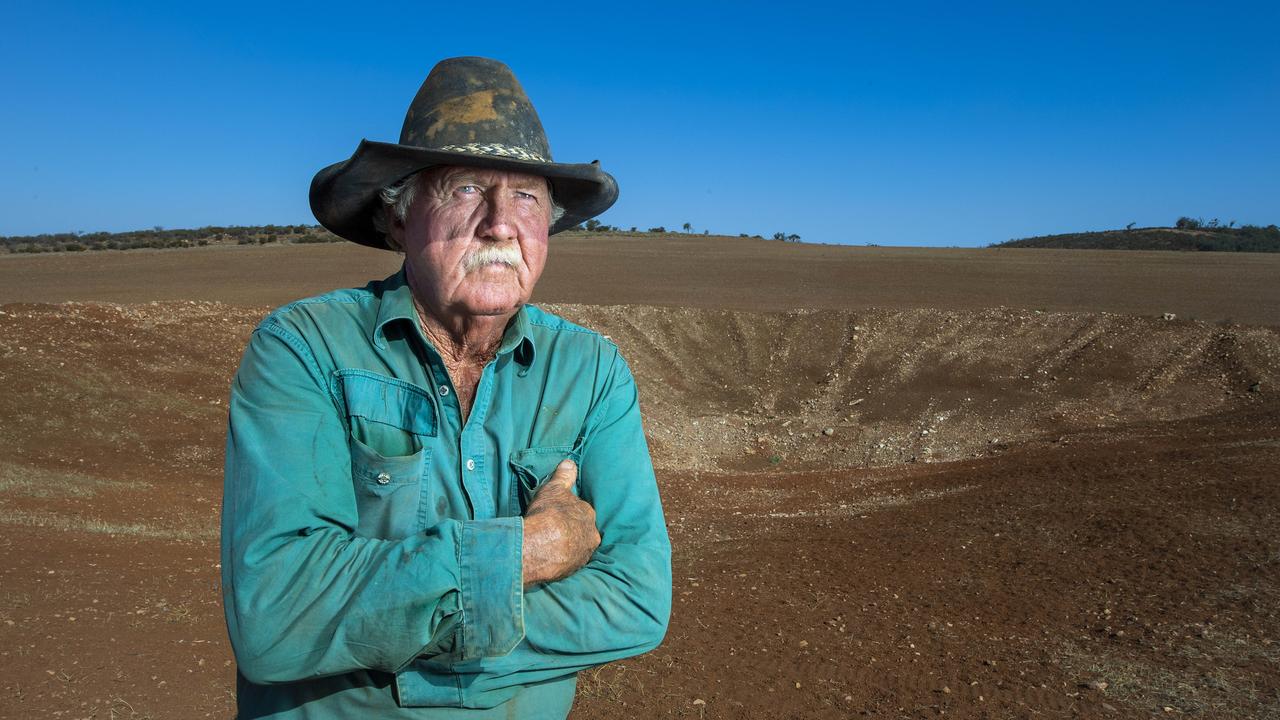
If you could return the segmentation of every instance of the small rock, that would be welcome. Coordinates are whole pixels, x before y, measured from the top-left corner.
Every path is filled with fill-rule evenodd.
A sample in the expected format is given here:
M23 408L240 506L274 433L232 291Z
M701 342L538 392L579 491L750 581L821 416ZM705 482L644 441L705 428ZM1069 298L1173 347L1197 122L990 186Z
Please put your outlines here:
M799 647L807 647L809 644L807 640L801 640L799 643Z
M951 694L951 690L948 685L943 687L942 692L945 694Z
M830 427L827 427L822 430L822 434L826 436L830 436L834 435L834 428Z
M1176 319L1176 314L1167 312L1162 315L1162 319L1166 321L1171 321Z
M1106 690L1109 685L1107 682L1099 679L1094 679L1085 683L1084 686L1092 690L1101 692Z
M696 698L698 699L694 699L692 704L696 706L706 706L706 701L700 698Z

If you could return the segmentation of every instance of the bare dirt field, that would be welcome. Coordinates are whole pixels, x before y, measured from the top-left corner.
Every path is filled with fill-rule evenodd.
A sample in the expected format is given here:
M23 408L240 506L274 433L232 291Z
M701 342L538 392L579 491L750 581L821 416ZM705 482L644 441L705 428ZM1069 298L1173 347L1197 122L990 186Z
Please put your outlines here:
M977 310L1001 306L1052 311L1115 312L1158 316L1169 311L1184 319L1280 326L1280 254L1004 249L951 249L823 246L737 238L644 235L570 236L552 238L551 258L534 301L599 305L646 305L765 311L803 308L844 310L866 308ZM207 300L247 306L276 306L297 298L390 275L400 264L393 254L346 243L318 245L217 246L180 250L145 250L0 256L0 303L17 302Z
M877 717L1280 718L1280 256L1020 250L942 250L811 247L732 239L558 240L538 300L618 341L637 376L674 545L675 601L669 638L656 652L582 675L574 717L808 718ZM217 534L227 385L248 334L271 304L390 273L398 264L390 254L339 245L0 256L0 718L228 718L233 712L234 671L219 604Z

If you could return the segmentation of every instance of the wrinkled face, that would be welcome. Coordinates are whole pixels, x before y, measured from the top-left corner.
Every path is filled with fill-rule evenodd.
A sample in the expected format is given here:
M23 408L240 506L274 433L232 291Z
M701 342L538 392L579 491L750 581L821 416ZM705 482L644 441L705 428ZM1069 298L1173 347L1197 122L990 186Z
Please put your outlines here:
M543 177L511 172L460 167L439 167L423 172L416 196L403 222L393 222L389 231L404 249L412 290L424 309L440 318L510 314L528 301L545 264L549 224L552 206L548 183Z

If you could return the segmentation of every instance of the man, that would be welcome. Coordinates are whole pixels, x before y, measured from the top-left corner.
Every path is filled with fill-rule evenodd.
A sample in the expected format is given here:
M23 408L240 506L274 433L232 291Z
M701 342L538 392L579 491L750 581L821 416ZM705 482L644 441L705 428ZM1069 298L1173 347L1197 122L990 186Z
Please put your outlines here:
M238 665L239 718L564 718L571 704L578 670L651 650L665 634L670 607L670 549L630 371L611 341L527 304L547 257L547 236L605 211L617 197L617 185L597 164L554 164L539 120L518 82L504 64L481 58L456 58L435 66L409 108L399 144L362 142L351 159L320 170L312 184L311 205L321 224L352 242L404 251L403 270L383 281L292 303L268 315L253 334L232 387L222 528L223 585L228 628Z

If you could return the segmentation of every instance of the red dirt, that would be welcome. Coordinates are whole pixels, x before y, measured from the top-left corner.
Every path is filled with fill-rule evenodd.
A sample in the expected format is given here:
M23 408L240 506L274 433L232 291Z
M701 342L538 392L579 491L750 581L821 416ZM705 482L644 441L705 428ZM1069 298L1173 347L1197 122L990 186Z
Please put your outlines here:
M604 305L646 305L758 311L783 311L800 308L851 310L868 308L970 310L1004 307L1070 312L1113 312L1150 316L1174 313L1181 319L1280 326L1280 253L1244 253L861 247L811 245L736 238L647 234L594 237L563 235L552 238L549 263L535 294L535 302ZM207 300L247 306L278 306L291 300L389 275L400 265L397 255L348 243L322 245L221 246L176 250L103 251L44 255L0 254L0 303L17 302Z
M1280 717L1280 400L1280 335L1273 329L1091 312L1036 312L1037 298L1018 309L836 309L783 312L635 307L562 306L557 309L614 337L636 370L673 538L676 600L669 637L658 651L583 675L574 717L1145 717ZM229 717L235 677L219 604L216 533L226 388L249 330L266 309L198 301L142 304L0 305L0 664L0 717L141 718ZM264 250L187 256L217 259L216 283L190 282L191 296L240 294ZM1192 301L1240 317L1267 313L1229 282L1204 281ZM134 283L183 257L177 252L135 255ZM644 294L605 279L584 286L605 296ZM87 294L74 275L49 291L49 299ZM0 298L20 284L4 258ZM1146 315L1144 301L1093 309ZM961 296L969 280L959 277L936 297ZM1125 296L1100 278L1094 298ZM786 278L807 268L803 258L777 271ZM1018 274L998 260L984 272ZM739 308L730 288L723 307Z

